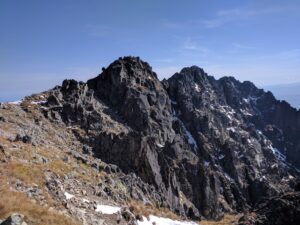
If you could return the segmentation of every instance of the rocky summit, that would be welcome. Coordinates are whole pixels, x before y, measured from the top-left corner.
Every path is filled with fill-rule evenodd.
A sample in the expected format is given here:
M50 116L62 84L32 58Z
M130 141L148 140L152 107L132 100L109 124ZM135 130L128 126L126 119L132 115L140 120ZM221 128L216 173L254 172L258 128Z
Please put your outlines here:
M36 186L38 193L34 192L31 196L40 196L44 187L48 196L36 201L44 202L48 199L58 203L50 207L55 211L59 209L57 204L61 203L65 213L84 224L95 224L92 220L129 221L139 224L138 219L144 217L143 213L129 206L128 201L132 202L153 214L155 207L158 211L169 210L172 215L191 220L212 219L220 219L226 214L236 214L250 211L267 197L283 196L287 193L294 193L299 185L300 153L300 112L293 108L286 102L276 100L272 93L259 89L249 81L241 82L232 77L224 77L218 80L206 74L203 69L195 66L185 68L168 79L160 81L150 65L136 57L121 57L103 70L101 74L85 83L72 80L65 80L62 85L41 93L26 97L23 101L15 103L2 103L0 111L0 132L2 143L2 167L7 167L15 160L19 160L18 165L24 163L41 168L40 164L44 165L41 175L43 182ZM106 203L128 206L120 210L120 217L93 215L104 198ZM28 194L32 180L25 180L16 173L17 181L11 175L6 181L16 189ZM35 151L27 158L19 152L28 151L28 146ZM292 206L299 211L299 201ZM85 196L85 204L77 202ZM76 169L68 169L73 162ZM86 166L78 168L78 163Z

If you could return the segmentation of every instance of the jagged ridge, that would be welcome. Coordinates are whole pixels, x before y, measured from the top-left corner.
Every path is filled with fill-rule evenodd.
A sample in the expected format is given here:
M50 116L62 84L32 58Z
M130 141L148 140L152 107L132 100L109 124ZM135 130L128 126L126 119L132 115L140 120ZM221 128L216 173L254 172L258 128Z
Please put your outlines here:
M226 77L216 80L201 69L195 66L184 69L167 80L159 81L149 65L138 58L132 57L124 57L115 61L98 76L86 83L69 80L64 81L62 86L49 91L47 101L41 109L49 121L64 122L66 126L77 125L85 130L86 134L77 134L77 138L85 147L85 151L106 162L118 165L125 173L134 172L146 182L155 186L161 196L156 204L169 207L178 214L195 219L202 217L219 218L225 212L233 212L242 211L252 206L264 196L272 196L292 189L298 175L294 167L299 167L300 163L299 151L300 112L292 108L285 102L278 102L272 94L259 89L249 82L240 82L231 77ZM131 196L140 200L141 196ZM150 195L148 201L154 201Z

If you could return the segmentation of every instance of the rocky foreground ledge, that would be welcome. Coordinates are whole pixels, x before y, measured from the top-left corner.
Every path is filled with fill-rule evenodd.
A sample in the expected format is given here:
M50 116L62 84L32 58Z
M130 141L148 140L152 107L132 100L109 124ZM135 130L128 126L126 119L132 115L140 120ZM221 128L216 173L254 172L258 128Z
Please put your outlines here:
M269 197L282 196L294 190L299 182L300 150L300 112L293 108L287 103L276 100L272 94L256 87L250 82L240 82L232 77L225 77L217 80L196 66L185 68L167 80L159 81L149 64L135 57L124 57L118 59L102 71L100 75L86 82L78 82L74 80L65 80L62 85L47 91L29 96L21 101L0 104L0 181L1 195L0 216L8 213L19 212L30 218L30 212L44 212L41 221L53 221L54 217L57 224L96 224L103 220L110 224L126 224L128 216L117 213L104 214L100 209L126 208L132 214L135 222L141 224L143 217L146 225L153 218L172 218L173 222L181 220L222 219L223 215L252 212L257 204ZM36 221L27 221L28 224L41 224ZM22 204L16 204L17 199L23 199ZM18 196L13 199L7 196Z

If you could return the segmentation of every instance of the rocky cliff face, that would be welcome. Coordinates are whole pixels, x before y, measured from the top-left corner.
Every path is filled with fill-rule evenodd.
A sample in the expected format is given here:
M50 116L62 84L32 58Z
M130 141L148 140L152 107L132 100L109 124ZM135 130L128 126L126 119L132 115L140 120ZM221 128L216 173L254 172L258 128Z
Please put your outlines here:
M175 212L195 219L204 216L210 218L218 218L225 212L242 211L252 206L263 197L276 195L291 189L299 176L295 168L300 168L300 112L292 108L285 102L277 101L270 92L265 92L249 82L240 82L231 77L226 77L216 80L201 69L195 66L183 69L167 80L159 81L149 65L138 58L124 57L115 61L98 76L85 83L69 80L64 81L62 86L49 91L49 97L41 110L49 120L64 123L68 126L79 125L86 133L75 135L84 146L83 151L112 164L118 165L124 173L134 172L145 182L153 185L161 195L161 200L156 204L169 207Z

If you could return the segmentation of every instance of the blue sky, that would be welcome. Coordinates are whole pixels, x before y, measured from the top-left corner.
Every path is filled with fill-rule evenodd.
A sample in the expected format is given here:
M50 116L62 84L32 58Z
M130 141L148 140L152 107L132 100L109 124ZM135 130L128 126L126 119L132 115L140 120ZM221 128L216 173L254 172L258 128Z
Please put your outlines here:
M188 0L184 1L174 0L54 0L0 0L0 101L8 101L20 98L25 95L51 88L66 78L72 78L84 81L97 75L103 66L107 65L120 56L129 55L139 56L144 60L149 62L160 78L168 77L185 66L198 65L210 74L218 78L227 75L234 76L240 80L250 80L259 86L300 82L300 1L284 0L286 1L266 0L249 1L215 0Z

